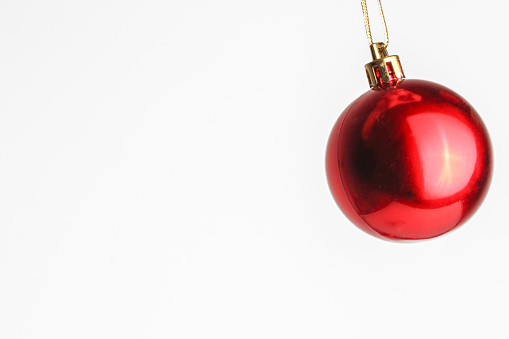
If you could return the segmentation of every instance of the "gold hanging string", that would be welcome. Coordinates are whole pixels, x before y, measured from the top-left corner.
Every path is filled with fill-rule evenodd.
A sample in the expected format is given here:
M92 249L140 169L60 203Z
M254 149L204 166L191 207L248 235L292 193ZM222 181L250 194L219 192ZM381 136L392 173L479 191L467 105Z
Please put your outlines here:
M369 44L371 45L373 44L373 40L370 27L368 11L367 7L366 0L361 0L361 1L364 17L366 33L368 38ZM389 37L388 33L387 26L385 19L381 2L381 0L378 0L379 7L383 24L384 26L385 35L385 39L384 48L386 49L388 45L389 41Z

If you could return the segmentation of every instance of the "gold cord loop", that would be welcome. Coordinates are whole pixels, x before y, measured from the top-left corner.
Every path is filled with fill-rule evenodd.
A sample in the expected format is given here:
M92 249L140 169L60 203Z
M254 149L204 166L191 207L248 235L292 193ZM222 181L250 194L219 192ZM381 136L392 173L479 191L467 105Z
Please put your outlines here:
M366 32L368 39L370 45L373 45L373 40L370 27L368 11L367 7L366 0L361 0L362 7L364 16L365 26ZM378 0L379 7L383 24L384 26L385 38L384 49L387 49L387 47L389 43L389 38L386 21L384 15L381 0Z

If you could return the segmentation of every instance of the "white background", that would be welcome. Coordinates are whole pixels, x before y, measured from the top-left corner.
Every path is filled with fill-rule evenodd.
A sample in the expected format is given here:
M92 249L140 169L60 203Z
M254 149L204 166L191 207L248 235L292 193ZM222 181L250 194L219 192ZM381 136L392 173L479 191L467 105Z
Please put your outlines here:
M418 1L384 0L391 41L388 52L400 55L407 76L440 82L463 95L479 111L492 135L496 162L494 180L485 204L469 223L453 233L431 241L412 244L388 243L365 234L349 223L336 206L328 190L324 170L325 145L332 125L345 107L369 88L363 67L370 58L359 0L161 1L1 1L0 10L0 338L411 338L509 338L508 195L508 130L507 2L499 1L424 0ZM376 40L383 39L374 0L370 2Z

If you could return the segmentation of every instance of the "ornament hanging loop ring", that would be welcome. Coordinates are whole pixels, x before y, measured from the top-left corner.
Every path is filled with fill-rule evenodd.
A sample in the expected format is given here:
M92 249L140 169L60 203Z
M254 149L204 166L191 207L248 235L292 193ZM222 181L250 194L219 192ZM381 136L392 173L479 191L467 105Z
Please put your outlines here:
M367 0L361 0L362 7L364 18L366 32L370 46L373 45L373 40L370 26L369 17L366 1ZM389 38L387 26L382 6L381 1L382 0L378 0L379 7L382 20L384 28L385 38L383 49L386 50L389 43Z

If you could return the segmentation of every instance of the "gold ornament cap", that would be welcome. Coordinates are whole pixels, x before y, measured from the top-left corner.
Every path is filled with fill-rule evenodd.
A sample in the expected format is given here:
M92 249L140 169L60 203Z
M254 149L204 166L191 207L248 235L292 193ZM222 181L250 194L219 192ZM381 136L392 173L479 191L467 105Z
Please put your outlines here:
M381 89L393 86L405 78L405 76L400 61L399 56L395 55L389 56L386 48L386 44L378 42L370 45L371 52L373 59L373 61L365 65L365 67L370 87L374 89Z

